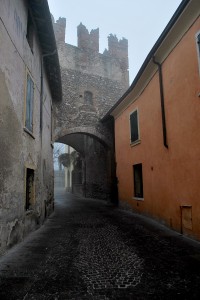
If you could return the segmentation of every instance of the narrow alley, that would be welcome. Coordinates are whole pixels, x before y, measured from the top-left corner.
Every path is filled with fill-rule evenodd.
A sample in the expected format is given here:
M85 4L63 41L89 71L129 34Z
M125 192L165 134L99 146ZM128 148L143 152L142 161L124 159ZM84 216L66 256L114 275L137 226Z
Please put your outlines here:
M55 211L41 228L29 235L25 241L11 249L5 256L0 259L0 300L61 299L200 299L200 244L184 237L147 218L111 206L104 201L85 199L74 196L61 190L57 190L56 194Z

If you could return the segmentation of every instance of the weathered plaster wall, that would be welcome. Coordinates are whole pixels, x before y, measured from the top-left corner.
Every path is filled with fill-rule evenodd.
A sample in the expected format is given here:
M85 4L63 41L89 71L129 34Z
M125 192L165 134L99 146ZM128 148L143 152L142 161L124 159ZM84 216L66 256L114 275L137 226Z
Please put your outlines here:
M46 78L44 79L43 128L42 135L40 131L40 89L41 59L40 50L36 34L34 37L34 48L32 53L26 38L27 16L27 9L25 1L20 1L0 0L0 78L0 156L0 253L4 252L7 248L22 240L24 236L43 222L45 214L51 213L53 205L53 172L52 159L51 136L51 99L49 87ZM29 135L24 129L25 123L25 90L27 69L31 75L35 84L34 93L33 124L33 136ZM25 211L25 170L26 166L35 169L35 202L32 210Z

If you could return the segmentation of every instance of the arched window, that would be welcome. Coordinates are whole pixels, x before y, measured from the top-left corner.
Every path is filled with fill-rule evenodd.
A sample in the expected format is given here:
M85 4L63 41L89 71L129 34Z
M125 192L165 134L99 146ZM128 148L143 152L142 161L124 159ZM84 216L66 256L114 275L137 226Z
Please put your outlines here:
M92 92L88 91L85 91L84 94L84 99L86 104L88 104L92 105L93 103L93 96Z

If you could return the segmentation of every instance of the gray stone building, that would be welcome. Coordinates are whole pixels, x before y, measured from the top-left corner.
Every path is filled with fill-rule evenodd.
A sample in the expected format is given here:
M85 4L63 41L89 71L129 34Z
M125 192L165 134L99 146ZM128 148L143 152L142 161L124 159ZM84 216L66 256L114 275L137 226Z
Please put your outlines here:
M73 191L86 196L87 197L110 198L113 179L115 173L114 166L113 129L112 122L108 122L109 124L102 123L101 119L105 114L127 89L129 85L128 58L128 42L125 38L118 40L116 36L111 34L108 38L108 47L103 54L99 53L99 29L88 31L86 27L81 23L77 28L77 35L78 43L77 47L69 44L65 42L65 36L66 20L60 17L57 22L53 22L56 37L61 68L63 91L63 102L55 105L55 141L64 143L70 145L81 154L82 162L82 176L76 176L76 170L74 168L74 182ZM80 173L80 166L77 170L77 174Z
M62 94L59 63L54 33L47 1L20 0L16 1L0 0L0 126L0 249L1 253L24 238L28 233L38 227L53 210L53 173L52 150L53 131L52 124L52 103L61 101Z

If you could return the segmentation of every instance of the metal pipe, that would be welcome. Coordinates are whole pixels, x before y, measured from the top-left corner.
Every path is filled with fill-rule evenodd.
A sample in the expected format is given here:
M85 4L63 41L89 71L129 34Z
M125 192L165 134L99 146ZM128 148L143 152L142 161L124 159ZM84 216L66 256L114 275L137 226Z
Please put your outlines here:
M162 70L162 65L158 62L156 60L154 56L153 57L153 63L154 63L158 66L159 78L160 94L161 108L162 116L162 120L163 136L163 142L165 147L168 148L167 137L166 120L165 112L164 97L163 83Z

